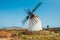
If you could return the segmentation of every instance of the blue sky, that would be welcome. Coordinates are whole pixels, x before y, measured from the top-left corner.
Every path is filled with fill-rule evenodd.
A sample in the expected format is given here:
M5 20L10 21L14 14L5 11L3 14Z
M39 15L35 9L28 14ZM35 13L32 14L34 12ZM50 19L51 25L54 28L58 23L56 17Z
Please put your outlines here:
M42 2L42 5L33 13L37 15L41 18L41 19L43 27L46 27L46 25L50 25L50 27L60 27L60 0L0 0L0 27L9 27L16 26L25 27L23 28L28 27L28 23L27 22L25 26L22 26L21 20L22 21L27 15L27 14L25 10L27 10L29 7L30 9L31 10L35 7L37 3Z

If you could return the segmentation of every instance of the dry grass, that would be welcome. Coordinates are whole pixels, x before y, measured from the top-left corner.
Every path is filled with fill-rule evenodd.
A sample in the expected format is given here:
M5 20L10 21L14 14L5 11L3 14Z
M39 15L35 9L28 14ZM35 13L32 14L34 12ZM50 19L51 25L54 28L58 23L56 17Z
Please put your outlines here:
M60 40L60 34L58 33L57 33L50 31L45 30L39 31L35 31L31 32L33 31L29 31L26 29L17 29L19 30L13 29L12 30L8 29L9 30L3 29L5 30L0 30L0 40L4 40L2 39L9 40Z

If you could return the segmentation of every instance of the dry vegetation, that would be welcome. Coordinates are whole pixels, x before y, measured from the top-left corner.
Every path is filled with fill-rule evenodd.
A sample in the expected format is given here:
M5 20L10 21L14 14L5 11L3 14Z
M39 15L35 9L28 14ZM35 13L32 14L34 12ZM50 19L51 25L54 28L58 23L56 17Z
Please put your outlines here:
M60 33L58 32L55 33L55 31L51 31L50 28L48 32L48 30L36 31L29 31L26 29L0 29L0 40L60 40Z

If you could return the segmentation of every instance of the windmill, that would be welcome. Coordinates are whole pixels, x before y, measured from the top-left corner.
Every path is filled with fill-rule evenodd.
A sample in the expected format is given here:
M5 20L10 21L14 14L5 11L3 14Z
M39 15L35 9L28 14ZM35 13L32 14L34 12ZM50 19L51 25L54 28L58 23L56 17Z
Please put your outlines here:
M31 11L28 9L27 11L28 15L22 22L24 25L29 18L29 25L28 30L33 31L37 30L35 31L42 30L42 26L41 21L39 17L37 15L33 14L36 10L42 3L39 2L35 8Z

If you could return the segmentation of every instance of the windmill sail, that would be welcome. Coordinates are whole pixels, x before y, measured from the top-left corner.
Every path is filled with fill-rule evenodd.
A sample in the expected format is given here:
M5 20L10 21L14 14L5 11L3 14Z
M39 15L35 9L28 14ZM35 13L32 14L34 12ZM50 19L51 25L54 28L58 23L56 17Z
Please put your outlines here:
M42 3L39 2L36 7L32 10L32 13L35 12L35 11Z

